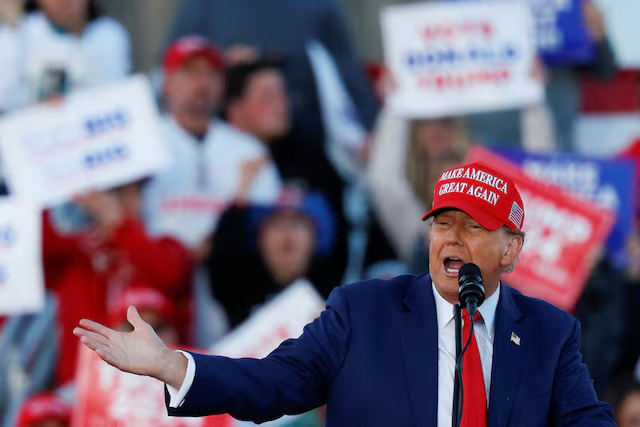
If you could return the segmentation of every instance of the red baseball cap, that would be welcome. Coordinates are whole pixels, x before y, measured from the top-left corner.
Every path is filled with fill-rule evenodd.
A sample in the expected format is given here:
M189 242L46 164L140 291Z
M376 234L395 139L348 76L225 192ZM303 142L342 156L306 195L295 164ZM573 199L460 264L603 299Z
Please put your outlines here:
M126 290L118 297L109 312L109 320L111 325L115 326L126 320L126 314L129 306L135 306L139 311L146 310L150 310L157 311L167 323L174 325L176 318L176 314L173 306L169 298L159 291L155 289L146 287L135 287Z
M42 393L30 397L23 405L19 413L17 427L28 427L46 421L59 421L69 425L71 421L72 410L71 406L54 393Z
M224 60L219 50L211 43L202 37L194 35L181 37L172 43L166 51L163 62L163 67L166 74L173 71L194 57L200 56L208 60L215 69L224 70L225 66Z
M524 223L524 206L520 195L512 180L499 172L481 163L473 163L448 170L441 175L436 184L434 192L434 201L432 209L423 216L423 221L444 209L458 209L468 214L482 226L488 230L496 230L504 225L513 230L521 230Z

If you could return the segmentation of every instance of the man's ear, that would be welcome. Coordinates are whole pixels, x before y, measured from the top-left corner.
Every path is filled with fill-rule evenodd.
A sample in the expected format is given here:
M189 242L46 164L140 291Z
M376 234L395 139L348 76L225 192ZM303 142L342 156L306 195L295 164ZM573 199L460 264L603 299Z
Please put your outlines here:
M515 234L508 233L504 254L501 263L502 267L506 267L514 263L522 249L524 242L523 236Z

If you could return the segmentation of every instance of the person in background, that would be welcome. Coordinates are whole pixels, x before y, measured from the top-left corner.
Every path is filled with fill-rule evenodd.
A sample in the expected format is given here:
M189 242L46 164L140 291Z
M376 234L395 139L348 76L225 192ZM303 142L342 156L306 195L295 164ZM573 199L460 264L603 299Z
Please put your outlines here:
M609 386L623 357L623 350L630 339L625 333L626 326L629 322L634 323L632 319L627 319L627 306L628 288L625 277L625 272L616 266L608 254L603 253L595 258L583 293L577 305L574 315L581 323L581 352L583 356L583 361L589 368L596 392L602 394Z
M595 49L594 57L591 63L579 66L560 66L546 67L543 73L546 81L545 94L546 104L544 108L548 109L549 117L558 149L565 151L573 151L575 147L575 124L581 101L580 97L579 76L583 71L594 78L605 81L613 78L617 71L615 57L607 37L604 19L602 13L594 0L583 0L582 4L585 23ZM471 134L474 140L493 145L512 147L523 147L523 140L527 138L523 134L526 130L521 127L521 118L522 110L516 109L491 113L473 114L468 116Z
M299 280L308 280L325 299L334 287L340 284L334 280L330 255L335 243L335 215L323 196L317 192L306 193L295 186L287 186L276 203L272 205L255 205L237 206L226 211L214 240L217 242L208 265L214 294L224 307L233 328L248 318L252 312L282 290Z
M62 399L53 393L46 392L32 396L26 400L20 410L16 423L16 427L71 427L72 408Z
M75 203L87 217L72 228L65 228L65 223L57 217L58 213L50 211L45 214L43 229L43 257L46 285L58 299L58 319L61 336L60 350L56 370L56 385L65 385L74 379L77 359L77 343L70 331L81 318L91 315L108 321L108 307L120 298L120 294L130 287L151 286L164 293L175 302L180 314L182 342L188 343L190 298L189 287L193 266L189 252L176 240L168 236L150 237L143 224L140 215L141 195L141 183L135 183L107 191L91 193L77 197Z
M222 106L225 83L225 67L223 59L217 48L202 37L186 36L175 41L166 51L163 60L164 77L163 90L166 112L162 122L163 138L172 159L170 167L156 174L144 191L144 221L153 236L170 235L182 242L198 265L206 258L215 242L211 240L222 212L239 197L254 203L269 203L277 198L281 187L280 178L266 147L254 138L238 130L216 117ZM198 269L193 283L194 289L195 343L198 347L207 348L227 331L227 322L219 305L211 296L205 271Z
M229 68L227 72L227 84L225 96L225 116L231 126L259 141L269 150L282 179L288 182L299 181L311 191L320 191L326 197L337 217L337 236L336 249L332 255L335 269L339 273L335 279L336 283L340 282L346 266L347 254L347 226L343 204L345 184L321 148L304 143L302 136L292 129L291 105L287 96L286 82L278 63L268 60L241 63Z
M96 0L29 0L26 5L27 14L21 26L21 36L23 43L20 63L15 65L24 71L24 80L25 102L29 104L64 95L72 91L95 86L121 79L129 74L131 67L131 51L129 35L122 25L110 18L103 15Z
M416 245L423 247L424 228L422 223L415 219L420 217L419 213L426 210L433 204L433 188L441 173L461 163L469 142L462 123L457 119L450 117L410 121L390 115L383 110L373 140L373 146L367 173L367 180L374 209L382 225L401 260L410 265L415 257ZM424 271L423 265L417 271Z
M249 183L245 193L247 200L257 203L267 203L276 199L281 187L279 176L266 148L261 142L214 117L221 110L225 85L223 58L216 47L203 38L195 36L186 36L174 42L165 53L163 67L165 76L163 91L166 110L162 125L165 141L173 161L170 167L155 175L145 189L144 198L145 218L152 233L168 233L179 239L190 249L197 261L206 258L211 236L221 213L242 188L243 167L256 169L253 181Z
M172 302L166 295L151 287L142 287L129 289L122 293L112 306L109 315L110 320L109 325L116 330L128 332L132 331L132 327L126 318L126 313L129 306L135 306L138 310L140 315L154 330L162 340L170 346L174 347L179 344L178 332L176 326L177 321L176 316L176 311L173 306Z
M340 79L353 103L355 109L352 113L366 129L372 130L378 111L378 105L369 82L361 66L340 1L336 0L324 0L306 1L273 0L266 2L259 0L189 0L184 2L174 22L169 40L173 41L187 34L198 34L206 37L229 53L229 57L238 56L237 51L247 52L246 46L254 49L261 55L274 54L283 59L286 79L291 101L294 128L302 137L302 143L324 146L328 130L323 122L323 114L319 91L315 77L315 71L307 52L309 41L317 41L325 47L336 66ZM251 15L260 19L250 19Z

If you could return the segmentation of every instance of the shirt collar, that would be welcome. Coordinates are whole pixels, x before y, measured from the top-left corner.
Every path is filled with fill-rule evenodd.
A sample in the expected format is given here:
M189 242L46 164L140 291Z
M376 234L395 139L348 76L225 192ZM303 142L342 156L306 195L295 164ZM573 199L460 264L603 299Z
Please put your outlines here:
M486 299L478 309L489 333L490 337L494 335L495 316L498 302L499 302L501 286L499 282L497 289L490 297ZM440 295L432 280L432 290L434 295L436 306L438 327L441 331L449 322L453 320L454 305L450 303Z

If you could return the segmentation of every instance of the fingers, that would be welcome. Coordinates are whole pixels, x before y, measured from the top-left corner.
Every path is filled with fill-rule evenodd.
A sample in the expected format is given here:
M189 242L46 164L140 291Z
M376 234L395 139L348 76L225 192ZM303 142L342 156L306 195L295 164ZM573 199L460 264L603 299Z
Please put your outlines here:
M82 342L88 341L99 343L105 345L110 345L110 339L102 335L80 328L75 328L73 332L76 336L80 337Z
M81 327L88 331L97 333L111 340L117 332L100 324L87 319L82 319L79 323ZM76 328L77 330L81 328ZM74 331L75 334L75 329Z
M143 321L138 312L136 308L132 306L129 306L127 312L127 319L129 322L134 328L134 330L144 326L148 324L147 323Z

